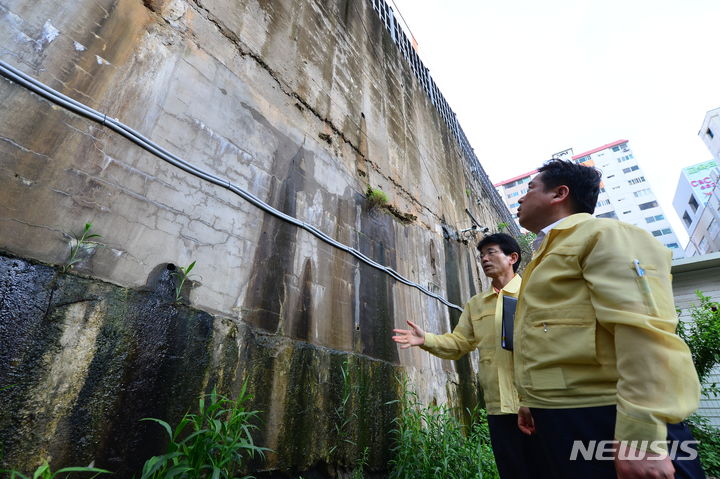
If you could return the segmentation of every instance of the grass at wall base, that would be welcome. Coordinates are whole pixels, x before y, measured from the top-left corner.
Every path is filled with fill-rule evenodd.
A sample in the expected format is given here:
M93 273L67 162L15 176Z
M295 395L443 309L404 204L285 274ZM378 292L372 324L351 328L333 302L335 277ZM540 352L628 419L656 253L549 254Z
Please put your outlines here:
M428 406L421 404L414 392L409 391L405 382L400 415L395 421L395 428L391 431L395 445L393 449L395 457L390 462L391 469L389 479L499 479L491 446L485 409L477 408L470 412L471 421L469 426L465 426L446 405Z

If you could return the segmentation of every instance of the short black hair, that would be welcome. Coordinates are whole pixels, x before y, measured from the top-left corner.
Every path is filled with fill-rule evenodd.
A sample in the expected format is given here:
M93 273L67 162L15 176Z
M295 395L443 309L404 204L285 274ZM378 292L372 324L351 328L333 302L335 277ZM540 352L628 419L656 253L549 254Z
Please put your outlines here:
M543 164L538 170L542 175L542 179L545 189L564 185L568 187L573 208L576 213L594 213L599 193L602 173L592 166L584 166L568 160L552 159Z
M480 252L484 246L491 244L497 244L505 255L509 256L513 253L517 253L518 259L513 265L513 271L517 272L522 258L520 245L518 243L512 236L504 233L494 233L496 234L489 235L485 237L478 243L477 248Z

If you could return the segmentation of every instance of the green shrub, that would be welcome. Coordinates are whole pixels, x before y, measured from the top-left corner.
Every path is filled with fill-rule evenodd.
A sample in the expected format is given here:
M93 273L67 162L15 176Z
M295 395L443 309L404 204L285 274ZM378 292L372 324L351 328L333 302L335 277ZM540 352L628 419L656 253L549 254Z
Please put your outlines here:
M471 423L469 427L464 426L447 406L424 406L418 400L416 395L407 391L402 399L402 411L400 417L395 419L395 428L391 431L395 445L393 449L395 456L390 462L391 470L389 479L490 479L499 477L496 467L490 441L485 409L477 408L470 413Z
M710 425L707 419L698 415L692 415L686 420L694 437L699 443L697 446L700 459L706 474L709 477L720 477L720 429Z
M692 321L686 323L682 321L678 321L677 333L689 346L694 364L701 383L705 382L715 366L720 363L720 308L718 303L712 302L710 297L705 296L701 291L697 290L696 294L700 302L699 306L693 305L690 310ZM716 383L705 387L703 393L708 396L717 395L720 391Z
M191 479L218 478L228 479L238 477L248 460L257 454L263 456L268 449L255 445L251 433L257 427L252 423L259 411L248 411L244 404L251 398L247 393L247 383L244 383L237 399L233 400L218 394L215 390L199 399L199 410L197 414L187 413L174 430L164 421L152 418L143 419L159 423L166 431L170 439L167 452L160 456L154 456L145 463L142 473L141 479L168 479L174 477ZM242 476L246 479L253 476Z

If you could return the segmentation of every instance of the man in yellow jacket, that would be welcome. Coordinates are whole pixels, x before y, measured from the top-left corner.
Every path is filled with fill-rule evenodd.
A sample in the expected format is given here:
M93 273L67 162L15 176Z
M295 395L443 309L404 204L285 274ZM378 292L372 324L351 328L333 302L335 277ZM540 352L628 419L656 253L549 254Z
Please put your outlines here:
M704 477L689 431L681 421L698 407L700 387L687 345L675 333L677 323L670 278L671 252L643 229L612 219L592 218L600 187L600 171L568 161L551 160L539 169L539 173L528 185L528 193L519 200L518 218L522 226L538 235L535 254L526 269L517 307L514 341L515 379L522 406L529 406L533 417L520 417L520 425L536 427L556 477L572 479Z
M542 479L548 467L544 465L540 447L532 433L532 428L526 428L526 435L521 433L518 427L517 414L519 406L517 393L514 385L512 352L501 347L501 331L503 296L516 297L522 281L520 276L516 274L521 258L520 246L512 237L502 232L485 237L478 245L483 271L492 281L492 288L485 292L474 296L465 306L462 314L453 332L440 335L425 332L412 321L407 321L411 330L395 329L393 340L400 344L403 350L415 345L441 358L455 360L478 348L480 359L479 377L488 414L488 422L493 450L500 475L504 479Z

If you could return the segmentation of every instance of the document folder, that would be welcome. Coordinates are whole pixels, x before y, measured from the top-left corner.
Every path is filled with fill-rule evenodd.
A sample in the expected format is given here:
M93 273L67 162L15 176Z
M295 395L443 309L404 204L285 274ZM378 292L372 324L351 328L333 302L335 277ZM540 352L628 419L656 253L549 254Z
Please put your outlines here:
M514 320L517 302L517 298L503 295L502 317L501 334L501 345L503 349L513 351L513 330Z

